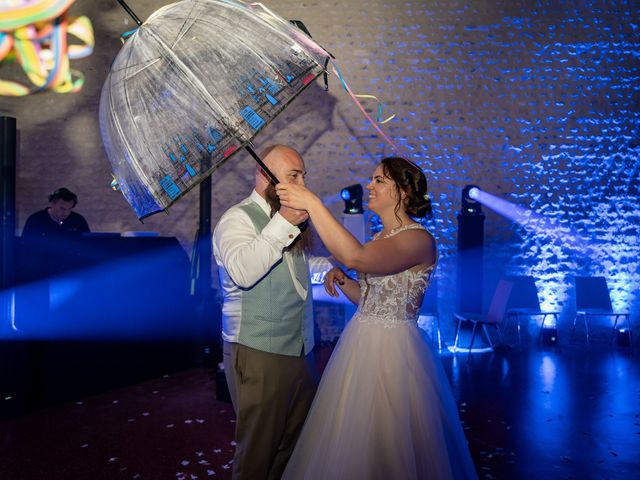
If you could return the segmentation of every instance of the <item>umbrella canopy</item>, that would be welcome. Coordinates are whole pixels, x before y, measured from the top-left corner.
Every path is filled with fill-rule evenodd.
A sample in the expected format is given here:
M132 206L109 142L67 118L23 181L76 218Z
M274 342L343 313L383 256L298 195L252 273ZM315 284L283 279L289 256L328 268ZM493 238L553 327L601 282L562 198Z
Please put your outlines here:
M184 0L159 9L132 34L116 57L103 87L100 102L100 128L105 149L119 187L139 218L164 210L210 174L235 152L242 148L324 70L329 54L295 26L258 4L247 4L231 0Z

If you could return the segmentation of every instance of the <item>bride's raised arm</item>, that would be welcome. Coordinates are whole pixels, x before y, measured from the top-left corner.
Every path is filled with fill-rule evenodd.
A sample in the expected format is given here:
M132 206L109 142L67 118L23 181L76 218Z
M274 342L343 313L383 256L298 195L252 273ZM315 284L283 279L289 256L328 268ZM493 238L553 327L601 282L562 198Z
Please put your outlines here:
M327 248L338 261L347 267L364 273L391 274L406 270L417 265L423 264L430 265L435 261L435 242L432 236L424 230L418 229L407 230L395 236L361 244L331 213L314 193L301 185L289 184L277 184L276 190L282 205L293 208L307 211L321 239Z

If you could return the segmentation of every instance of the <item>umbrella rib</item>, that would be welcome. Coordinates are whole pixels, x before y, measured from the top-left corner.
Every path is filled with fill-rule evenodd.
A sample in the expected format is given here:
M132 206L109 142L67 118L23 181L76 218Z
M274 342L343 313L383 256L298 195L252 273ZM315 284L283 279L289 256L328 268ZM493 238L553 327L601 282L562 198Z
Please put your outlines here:
M135 65L129 65L129 64L123 67L110 70L113 72L120 72L124 70L128 70L135 67L140 67L140 71L139 69L135 74L136 74L148 68L156 63L162 59L160 58L155 58L157 59L150 60L143 62L141 62Z
M157 63L161 61L160 57L143 66L138 70L134 72L130 73L130 74L128 78L130 78L139 74L145 70L152 67L153 66Z
M194 2L194 4L191 9L185 20L179 30L175 40L171 46L171 48L175 47L176 45L188 31L191 26L195 23L197 17L191 15L195 9L195 7L198 2ZM187 21L192 20L189 22ZM188 23L188 28L187 26Z

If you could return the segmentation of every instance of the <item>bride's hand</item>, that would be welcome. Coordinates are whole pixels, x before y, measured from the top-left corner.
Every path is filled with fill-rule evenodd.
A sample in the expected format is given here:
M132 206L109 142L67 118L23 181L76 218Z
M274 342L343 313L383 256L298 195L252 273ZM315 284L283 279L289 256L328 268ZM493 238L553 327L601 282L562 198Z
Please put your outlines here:
M280 200L281 205L300 210L308 210L312 202L317 198L315 194L302 185L287 183L280 183L276 185L276 192Z
M335 284L344 285L345 281L346 274L338 267L334 267L324 276L324 285L325 289L330 296L334 297L338 297L339 293L336 289Z

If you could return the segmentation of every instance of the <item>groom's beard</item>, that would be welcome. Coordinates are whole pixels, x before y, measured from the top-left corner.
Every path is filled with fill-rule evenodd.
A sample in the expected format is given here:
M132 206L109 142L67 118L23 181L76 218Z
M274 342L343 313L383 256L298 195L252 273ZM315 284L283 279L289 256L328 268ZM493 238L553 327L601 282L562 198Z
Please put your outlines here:
M313 233L309 226L308 221L297 226L301 229L301 233L289 246L285 248L285 251L289 251L295 255L302 255L303 252L308 254L311 252L313 244ZM265 192L265 197L268 204L271 208L270 216L272 217L280 209L281 205L278 197L276 193L275 187L271 182Z

